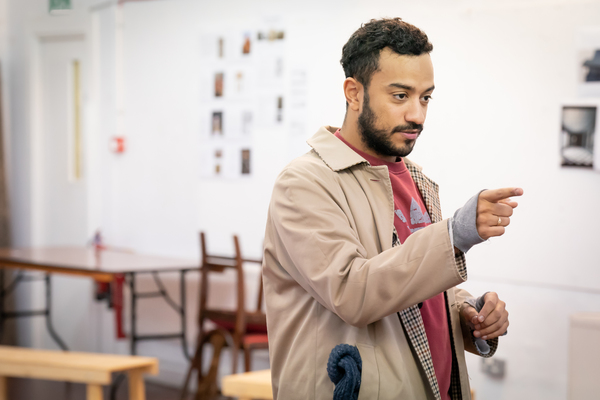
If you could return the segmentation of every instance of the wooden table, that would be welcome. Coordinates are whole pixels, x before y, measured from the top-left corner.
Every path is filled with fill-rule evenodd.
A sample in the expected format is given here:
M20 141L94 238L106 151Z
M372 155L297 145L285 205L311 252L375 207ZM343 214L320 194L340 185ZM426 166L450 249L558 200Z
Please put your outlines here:
M199 269L199 261L144 255L120 251L104 250L96 250L91 247L50 247L48 248L0 248L0 268L15 268L20 270L11 282L5 285L4 274L0 273L0 339L2 335L4 321L9 318L45 316L48 331L54 340L63 350L68 350L67 346L54 329L51 318L51 284L50 275L56 273L87 277L102 282L125 282L129 285L131 302L131 331L129 335L131 346L131 354L136 354L136 346L138 341L147 340L180 339L185 357L191 359L186 343L186 308L185 277L187 272ZM139 335L136 328L137 303L140 298L161 297L181 316L181 330L177 333L157 335ZM21 270L36 270L45 272L46 302L46 309L12 312L5 309L6 295L13 291L18 284L26 280ZM178 305L168 294L159 276L159 272L180 272L180 300ZM157 286L158 291L140 293L136 291L136 277L140 274L151 274Z
M127 372L129 380L129 400L145 400L145 391L143 374L148 373L154 375L158 374L158 359L149 357L129 356L57 351L39 350L7 346L0 346L0 400L7 400L6 383L6 377L16 377L53 380L82 383L87 384L87 400L103 400L102 385L107 385L111 383L113 372Z
M273 399L273 395L271 381L271 370L262 370L238 374L231 375L223 377L221 391L224 396L229 396L236 397L240 400L247 400L254 399L269 400Z

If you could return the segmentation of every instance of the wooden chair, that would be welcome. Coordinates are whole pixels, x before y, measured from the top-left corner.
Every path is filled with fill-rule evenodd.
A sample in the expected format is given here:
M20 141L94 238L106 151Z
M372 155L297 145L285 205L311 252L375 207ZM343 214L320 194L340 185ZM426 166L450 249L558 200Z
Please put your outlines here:
M229 257L210 255L207 250L205 234L201 231L200 238L202 253L199 318L198 325L199 329L196 350L187 373L182 393L181 400L185 398L189 381L193 370L197 370L198 380L198 386L197 399L210 399L218 393L217 382L218 367L222 348L227 346L231 348L232 362L232 373L237 373L238 355L240 350L244 351L245 371L251 371L251 352L255 349L267 349L268 345L266 325L266 315L261 311L263 291L261 274L259 281L259 292L256 310L248 311L245 304L245 286L243 270L243 262L250 262L262 264L261 260L242 259L238 236L234 235L235 257ZM210 289L209 276L217 273L221 273L228 269L234 269L236 278L236 308L232 310L209 308L207 304ZM213 350L211 365L205 374L202 370L202 358L205 343L211 343ZM211 321L217 328L209 330L206 325L206 321Z

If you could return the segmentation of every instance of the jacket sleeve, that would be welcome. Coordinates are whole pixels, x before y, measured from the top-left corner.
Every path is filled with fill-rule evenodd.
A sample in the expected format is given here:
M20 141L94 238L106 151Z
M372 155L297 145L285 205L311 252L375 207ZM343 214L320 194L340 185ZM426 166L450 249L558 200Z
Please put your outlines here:
M404 244L375 254L369 254L361 242L354 218L339 184L308 169L290 168L283 171L276 182L270 207L266 240L274 242L272 258L305 290L321 304L350 325L361 327L430 298L466 280L466 271L458 267L449 237L447 220L433 224L410 235ZM371 210L367 206L364 212L370 219ZM371 237L367 240L376 241L380 239Z
M462 317L462 313L461 312L463 307L472 307L465 301L468 299L473 297L470 293L463 289L455 288L454 292L456 301L458 305L459 316L461 324L461 328L465 350L485 358L488 358L493 356L497 350L499 338L490 339L485 341L489 347L489 352L485 353L482 353L475 343L476 338L472 335L473 331Z

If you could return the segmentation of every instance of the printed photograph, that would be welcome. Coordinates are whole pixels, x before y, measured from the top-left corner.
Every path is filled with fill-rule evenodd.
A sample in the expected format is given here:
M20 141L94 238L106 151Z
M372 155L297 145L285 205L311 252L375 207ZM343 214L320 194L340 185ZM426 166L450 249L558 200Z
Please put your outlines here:
M222 150L220 149L216 149L214 153L214 174L216 175L220 175L222 171L222 163L223 157Z
M217 41L217 52L218 58L224 58L224 39L223 37L219 37Z
M246 174L250 174L250 150L248 149L242 149L241 152L242 161L241 166L241 174L245 175Z
M271 41L282 40L286 37L284 31L280 30L270 30L268 31L259 31L257 35L258 40L266 40Z
M600 49L595 49L593 52L593 56L584 57L584 60L582 64L583 72L583 82L600 82Z
M214 83L215 97L221 97L223 96L224 82L224 73L220 72L219 73L215 73L215 79Z
M237 93L242 93L244 90L244 75L242 71L238 71L236 75L236 89Z
M211 129L212 135L223 135L223 112L221 111L214 111L212 114L212 127Z
M283 120L283 97L281 96L280 95L277 99L277 106L276 121L278 122L282 122Z
M594 150L594 139L596 127L597 111L597 107L593 106L572 106L563 106L562 113L561 146L561 165L565 167L578 167L593 168Z
M242 49L242 54L246 55L250 54L251 48L251 37L250 33L245 33L244 35Z

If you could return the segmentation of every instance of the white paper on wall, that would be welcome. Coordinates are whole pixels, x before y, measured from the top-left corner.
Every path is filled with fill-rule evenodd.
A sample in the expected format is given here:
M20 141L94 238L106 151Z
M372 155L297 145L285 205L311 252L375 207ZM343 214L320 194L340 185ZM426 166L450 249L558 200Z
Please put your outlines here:
M284 96L285 64L284 66L285 32L281 18L277 17L267 17L260 24L260 28L254 29L223 28L218 31L204 33L200 39L201 69L197 72L201 75L199 112L201 121L200 144L202 149L201 176L215 178L236 178L252 176L253 170L253 139L256 129L279 128L283 129L287 105ZM301 104L306 103L306 92L301 78L297 86L298 97L295 102L300 105L296 117L297 122L306 120Z
M286 110L286 116L288 120L288 128L291 136L306 136L308 129L307 125L308 113L307 104L308 106L308 76L307 68L297 68L290 71L289 90L289 97L288 106Z

